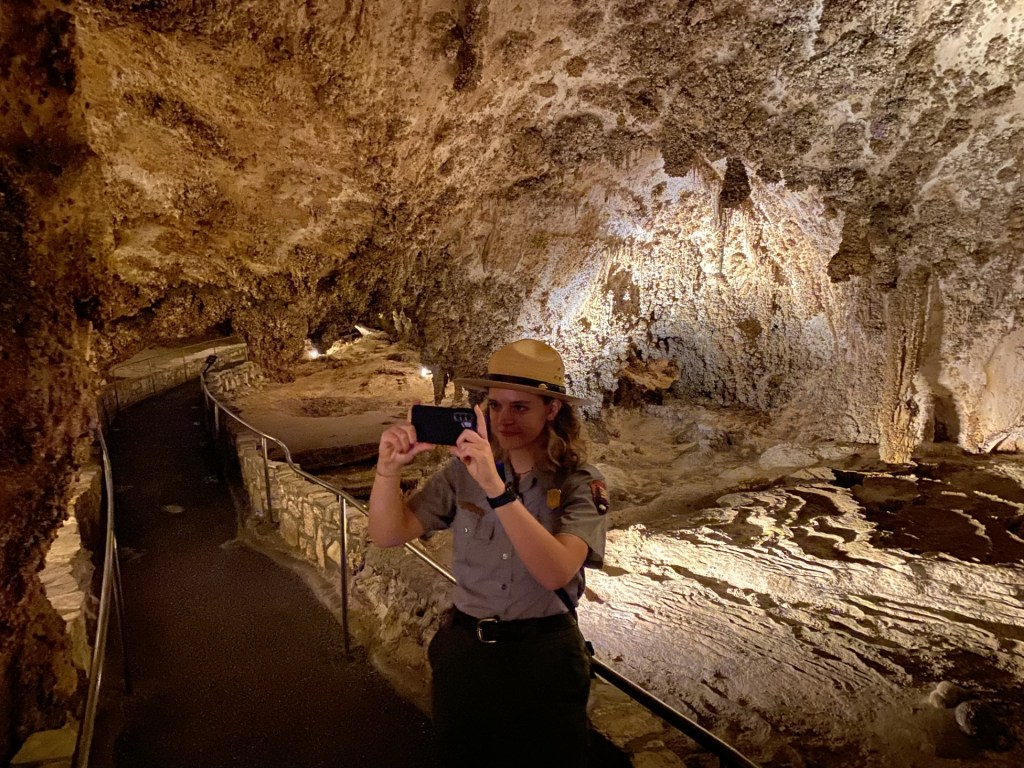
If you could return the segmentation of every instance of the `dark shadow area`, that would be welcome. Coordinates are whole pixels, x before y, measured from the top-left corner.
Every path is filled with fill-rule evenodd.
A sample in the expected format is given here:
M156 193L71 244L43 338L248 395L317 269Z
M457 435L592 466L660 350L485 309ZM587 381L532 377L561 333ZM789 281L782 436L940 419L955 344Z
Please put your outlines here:
M119 650L115 632L111 635L104 711L98 727L93 765L125 768L173 766L432 766L429 719L396 694L358 651L346 659L340 626L297 576L236 542L236 514L205 431L198 384L193 382L122 413L110 434L133 688L131 695L120 697Z
M1019 507L1024 501L1024 490L1013 480L990 470L987 457L964 456L955 458L937 459L920 458L911 474L901 477L874 476L868 473L836 471L836 485L850 489L853 496L863 507L865 518L876 525L873 541L875 546L903 550L911 553L940 552L960 560L994 565L1019 563L1024 557L1024 542L1021 538L1022 518Z

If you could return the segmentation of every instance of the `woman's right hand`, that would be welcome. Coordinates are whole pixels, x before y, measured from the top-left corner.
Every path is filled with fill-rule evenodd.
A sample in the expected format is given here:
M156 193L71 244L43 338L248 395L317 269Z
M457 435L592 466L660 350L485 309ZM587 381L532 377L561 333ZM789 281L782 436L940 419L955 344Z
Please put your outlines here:
M385 473L399 475L404 467L411 463L417 455L435 447L432 443L417 442L416 433L411 421L394 425L385 430L380 439L377 467Z

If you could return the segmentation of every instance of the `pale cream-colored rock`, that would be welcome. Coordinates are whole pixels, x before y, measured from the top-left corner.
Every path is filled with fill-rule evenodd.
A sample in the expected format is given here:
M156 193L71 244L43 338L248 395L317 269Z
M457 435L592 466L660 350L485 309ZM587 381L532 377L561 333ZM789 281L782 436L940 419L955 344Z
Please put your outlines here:
M47 558L48 562L59 563L67 563L81 551L81 540L77 533L69 532L66 533L62 532L54 541L47 554Z
M824 467L808 467L789 473L788 477L794 480L818 480L831 481L835 479L835 476L831 469Z
M283 540L291 546L298 546L299 540L299 528L295 520L291 515L283 514L280 519L279 524L279 531Z
M81 589L73 589L61 594L52 597L47 596L56 611L63 614L72 612L80 609L84 601L84 595Z
M340 565L341 555L341 549L339 541L333 541L327 548L326 553L326 557L332 561L337 565Z
M768 469L777 469L800 468L811 466L819 462L819 457L815 452L804 447L790 444L779 444L763 452L758 461L761 467Z
M11 766L22 768L63 768L70 765L75 748L78 731L77 725L69 724L62 728L34 733L25 742L11 761Z
M78 587L78 582L71 573L70 567L54 565L48 565L44 570L40 578L45 588L48 597L57 595Z

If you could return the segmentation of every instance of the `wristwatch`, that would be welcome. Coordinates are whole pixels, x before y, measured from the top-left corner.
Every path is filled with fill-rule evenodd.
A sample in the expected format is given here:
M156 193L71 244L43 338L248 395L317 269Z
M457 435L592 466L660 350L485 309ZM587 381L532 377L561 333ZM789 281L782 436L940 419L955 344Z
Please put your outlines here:
M496 509L517 500L517 496L510 483L506 483L504 491L496 497L488 497L487 501L492 509Z

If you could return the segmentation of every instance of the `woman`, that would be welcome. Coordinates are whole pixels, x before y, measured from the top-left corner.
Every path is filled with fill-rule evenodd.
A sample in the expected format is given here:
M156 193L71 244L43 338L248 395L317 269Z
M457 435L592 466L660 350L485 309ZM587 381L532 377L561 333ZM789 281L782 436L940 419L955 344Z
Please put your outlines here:
M427 650L433 672L434 725L443 766L582 766L586 763L588 693L590 660L575 621L575 606L584 590L583 566L600 567L604 551L608 503L602 476L586 462L574 405L579 400L566 394L563 362L553 347L528 338L505 346L493 354L484 377L455 381L469 389L486 389L487 419L477 405L477 430L464 430L450 452L455 459L407 501L400 492L401 471L418 454L435 446L418 441L411 422L393 426L381 436L377 471L369 503L369 535L380 546L397 546L434 530L453 529L454 607Z

